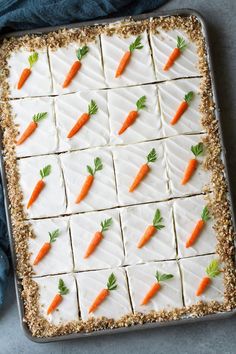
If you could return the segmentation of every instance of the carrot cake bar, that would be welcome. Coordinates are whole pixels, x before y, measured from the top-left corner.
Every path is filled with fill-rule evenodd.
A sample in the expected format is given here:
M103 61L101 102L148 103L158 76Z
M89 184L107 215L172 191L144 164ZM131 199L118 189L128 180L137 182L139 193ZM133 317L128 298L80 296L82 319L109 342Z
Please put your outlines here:
M72 43L70 43L66 46L60 47L50 48L49 52L49 56L51 67L53 86L53 94L64 94L89 89L97 89L106 87L103 73L101 52L99 38L94 41L90 41L89 43L80 43L78 39ZM73 73L74 75L73 80L71 77Z
M157 93L157 89L156 85L145 85L143 86L137 86L126 88L121 88L108 90L107 95L111 131L110 142L112 145L123 144L130 144L160 138L162 137L161 118ZM127 130L127 121L131 119L133 120L133 124Z
M61 218L32 220L31 223L35 237L28 240L29 245L30 261L35 276L41 276L51 274L69 273L73 271L73 259L70 239L69 230L69 220L65 217Z
M57 96L55 99L55 107L59 144L58 151L78 150L98 146L106 146L109 142L109 122L108 115L106 91L99 90L101 91L85 91L77 93ZM84 118L88 121L83 127L79 124Z
M164 203L155 203L129 207L121 209L121 220L123 228L124 245L126 254L125 261L126 264L134 264L159 260L174 259L176 256L176 247L174 230L173 226L172 209L171 201ZM150 234L149 241L147 238L148 234Z
M170 30L166 31L161 29L156 33L151 33L150 37L153 56L156 72L156 74L158 81L170 80L179 78L188 77L200 76L200 73L198 65L198 61L197 44L190 40L188 36L184 31L177 29Z
M55 119L53 100L52 98L44 97L32 98L13 100L11 102L15 125L18 127L18 134L16 142L16 151L17 157L22 157L55 153L58 149L58 138ZM28 129L36 130L34 135L33 134L26 138L26 133Z
M131 295L132 304L135 312L142 313L147 313L151 311L158 311L166 309L172 309L176 307L182 307L183 305L181 291L181 281L179 269L176 261L167 261L163 262L152 262L140 265L132 266L127 267L127 271Z
M71 234L74 256L74 267L76 271L92 270L116 267L123 265L124 259L124 254L121 229L119 215L119 211L115 209L105 211L86 213L71 216L70 221Z
M224 292L222 271L221 266L218 259L216 255L204 255L206 256L192 257L179 260L183 276L183 288L185 303L188 306L193 304L200 300L207 302L214 300L217 301L222 302L224 298ZM203 290L207 288L206 292Z
M118 193L118 197L120 205L125 205L136 204L154 201L159 201L168 199L169 195L169 190L167 181L166 166L163 143L162 141L153 141L144 143L131 145L122 147L117 147L113 149L114 162L115 166ZM142 174L145 173L145 179L140 180L140 174Z
M13 98L43 96L52 94L52 82L51 78L48 58L47 54L46 43L45 45L45 49L34 51L28 51L23 48L19 50L11 52L8 60L9 72L9 76L7 80L9 85L9 96Z

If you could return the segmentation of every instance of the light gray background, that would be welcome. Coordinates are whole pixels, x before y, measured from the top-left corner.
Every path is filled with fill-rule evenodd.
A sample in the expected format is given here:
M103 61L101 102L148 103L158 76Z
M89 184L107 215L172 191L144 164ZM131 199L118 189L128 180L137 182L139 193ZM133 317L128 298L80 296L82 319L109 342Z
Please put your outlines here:
M129 353L143 354L166 353L170 354L201 353L208 354L213 353L230 354L236 352L236 318L218 321L164 328L153 330L101 337L65 342L46 344L38 344L30 342L23 334L20 328L14 291L12 277L8 286L6 303L3 310L0 314L0 354L50 354L101 353L111 354L120 353L124 354ZM233 193L236 201L236 173L233 168L236 161L236 107L235 103L236 83L236 0L171 0L161 10L184 8L190 8L195 9L202 13L207 20L209 29L217 81L219 98L224 129L224 134L227 139L226 150L229 156L230 177L235 185Z

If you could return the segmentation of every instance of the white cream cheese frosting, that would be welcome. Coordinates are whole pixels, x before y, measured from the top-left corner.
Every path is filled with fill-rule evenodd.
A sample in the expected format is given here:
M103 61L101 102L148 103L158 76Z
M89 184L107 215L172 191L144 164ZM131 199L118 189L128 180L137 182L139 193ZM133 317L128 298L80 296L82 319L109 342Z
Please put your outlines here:
M124 254L120 224L119 214L118 210L108 210L106 211L85 213L71 216L70 221L71 234L75 266L76 271L92 270L117 267L123 264ZM92 254L88 258L84 259L84 256L88 247L96 232L101 230L101 222L112 218L112 223L108 230L103 232L103 238Z
M123 316L128 314L132 312L129 297L126 274L124 268L112 268L114 269L99 270L97 271L83 272L76 274L76 276L78 287L81 317L84 321L91 317L99 318L105 316L103 317L111 318L117 320ZM106 288L108 279L112 272L115 275L117 284L117 289L111 291L105 300L99 306L94 313L88 313L90 307L95 299L102 289Z
M202 156L198 156L197 159L199 163L196 170L193 174L190 180L184 185L180 184L182 179L186 168L190 160L195 157L191 151L191 147L196 145L202 141L202 135L183 135L164 140L165 148L167 160L167 166L169 181L170 190L173 197L184 196L201 193L203 192L203 186L210 184L210 173L203 168L203 161L207 152L205 150Z
M39 98L28 98L16 100L12 100L11 103L14 119L14 123L18 126L18 130L19 134L17 140L19 139L28 126L33 120L33 116L39 113L47 113L46 118L39 121L36 129L33 134L29 137L21 144L16 146L16 151L17 157L22 157L46 154L53 153L57 151L58 141L56 125L54 112L53 99L48 97L41 97Z
M125 264L134 264L159 260L174 259L176 256L176 251L175 236L173 227L172 212L172 202L167 202L165 203L155 203L124 208L121 209L121 219L123 232L125 252ZM150 225L152 225L154 216L157 209L159 210L163 219L160 224L165 226L161 230L157 230L155 234L151 238L142 248L138 248L137 245L139 241L145 232L146 228Z
M206 276L206 269L207 267L213 259L217 259L217 255L208 255L196 257L186 258L180 260L180 265L182 273L183 283L183 289L185 304L187 306L194 304L200 301L208 302L213 300L223 302L224 298L223 273L213 278L210 284L205 291L201 296L196 296L196 292L202 278Z
M106 86L105 84L103 71L102 64L100 42L98 37L96 41L92 42L87 45L89 49L87 54L81 59L81 66L79 70L68 86L69 87L63 88L62 86L67 75L70 69L73 64L77 59L76 53L78 49L84 47L78 42L74 42L65 47L58 48L57 50L53 50L49 49L49 55L52 74L53 82L53 90L54 94L61 94L80 91L86 89L94 89L103 88Z
M46 49L44 50L37 50L38 56L38 60L34 64L32 68L31 73L21 89L17 89L17 85L22 72L25 68L29 68L29 64L28 59L33 52L23 50L19 50L12 53L8 61L8 65L10 70L8 81L10 88L10 97L15 98L25 97L44 96L52 94L52 82L50 72L47 51Z
M173 206L175 222L175 227L177 236L178 248L178 253L179 257L186 257L212 253L215 251L217 241L215 232L213 228L214 222L209 209L210 220L206 221L204 226L199 236L195 242L191 247L187 248L185 246L187 239L189 238L199 219L201 219L201 215L205 206L207 206L207 201L201 196L195 196L188 198L178 199L174 200Z
M110 208L117 206L117 200L113 162L111 152L107 149L91 149L82 151L62 154L60 156L65 181L68 203L67 213L75 213L85 211L100 210ZM77 198L86 179L89 174L86 166L88 165L94 168L94 160L97 156L101 159L103 166L102 170L96 172L93 183L87 196L78 204L74 203Z
M182 298L181 283L180 274L178 266L176 261L167 261L163 262L152 262L140 265L132 266L127 266L127 272L132 304L135 313L136 312L147 313L151 311L170 310L174 308L181 307L183 306ZM140 305L143 299L153 284L157 281L155 277L157 271L161 274L172 274L174 277L165 281L161 282L161 288L149 302L145 305Z
M171 136L186 133L198 133L203 131L203 128L201 124L201 115L199 110L200 102L200 78L193 78L189 79L185 79L165 82L158 84L160 103L161 112L163 129L163 136ZM193 99L191 101L187 109L175 125L171 125L170 122L174 116L179 106L184 99L185 95L191 91L194 93Z
M109 123L107 106L106 91L84 91L79 93L58 96L55 100L56 121L57 123L59 139L59 151L66 151L106 145L109 141ZM88 106L91 102L93 99L97 105L98 109L97 113L90 116L90 118L82 128L71 138L66 138L70 130L71 130L83 113L88 113Z
M117 147L113 148L113 153L115 166L117 185L118 193L118 197L120 205L127 205L168 199L169 193L167 182L166 165L164 156L163 143L160 141L153 141L122 147ZM150 164L150 170L149 172L140 184L133 192L129 192L129 189L141 166L147 162L146 157L153 148L155 149L158 157L156 161Z
M66 210L66 200L64 184L62 173L58 157L54 155L46 155L44 156L31 157L18 160L18 165L20 176L20 184L23 194L23 201L24 209L28 218L37 218L55 216L64 214ZM45 186L32 206L28 210L26 207L32 193L37 182L41 179L40 172L46 165L51 165L51 172L49 176L45 177Z
M35 238L29 238L28 244L30 256L30 263L32 264L34 273L35 276L42 276L50 274L68 273L73 271L73 262L71 245L70 240L68 218L64 217L65 218L59 218L39 220L33 220L30 222L33 228ZM45 243L50 241L49 233L52 233L57 230L59 230L58 236L55 241L51 243L51 248L47 254L37 265L33 265L33 263L38 253L44 244Z
M152 50L156 73L157 79L159 81L169 80L179 78L187 77L200 76L200 73L198 67L198 60L197 48L195 43L189 39L185 32L178 29L166 31L158 28L158 33L155 34L151 33L150 38ZM170 67L168 71L164 71L163 68L171 54L174 49L177 45L177 38L178 36L182 38L185 42L187 46L181 53L179 57L175 60L174 64Z
M111 133L110 142L112 145L123 144L127 144L149 140L150 140L162 137L161 123L161 119L158 101L157 98L157 89L156 85L146 85L144 86L140 86L125 88L113 89L107 91L108 105L110 120ZM122 134L118 136L118 133L130 111L137 110L136 103L142 96L146 96L145 108L139 111L135 122Z
M141 45L143 45L143 49L135 49L132 54L129 62L121 76L115 78L115 74L118 66L124 54L129 50L129 46L134 42L137 37L132 35L127 38L122 38L117 35L107 36L103 34L101 36L101 42L103 55L104 67L105 76L108 87L118 87L134 85L145 83L150 83L156 80L152 61L151 57L151 53L148 41L147 33L146 31L141 34Z
M79 319L78 314L79 312L77 298L77 293L76 284L74 276L69 274L54 276L50 276L39 278L34 278L34 281L38 284L39 288L39 310L41 315L48 321L52 324L55 325L65 324L71 321L75 321ZM62 301L55 311L48 315L47 314L47 310L52 301L54 297L58 292L58 287L59 279L62 279L69 290L68 294L64 295Z

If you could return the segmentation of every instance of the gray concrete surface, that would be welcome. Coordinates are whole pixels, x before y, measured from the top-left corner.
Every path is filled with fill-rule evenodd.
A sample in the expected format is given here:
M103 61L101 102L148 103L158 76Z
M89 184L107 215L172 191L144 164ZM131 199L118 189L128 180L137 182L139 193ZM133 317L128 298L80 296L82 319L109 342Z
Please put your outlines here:
M46 344L35 344L26 339L20 329L12 278L10 279L7 291L6 305L0 315L0 354L42 354L46 353L69 354L81 353L86 354L101 353L114 354L118 353L155 354L177 353L215 354L219 353L230 354L236 352L236 338L235 334L236 324L236 318L218 321L164 328L154 330L86 339L78 341ZM212 45L220 105L222 113L224 133L226 140L226 149L228 156L230 176L234 186L233 190L234 200L236 200L236 171L234 167L236 162L236 107L235 103L236 85L236 0L171 0L162 9L192 8L197 10L203 14L207 20Z

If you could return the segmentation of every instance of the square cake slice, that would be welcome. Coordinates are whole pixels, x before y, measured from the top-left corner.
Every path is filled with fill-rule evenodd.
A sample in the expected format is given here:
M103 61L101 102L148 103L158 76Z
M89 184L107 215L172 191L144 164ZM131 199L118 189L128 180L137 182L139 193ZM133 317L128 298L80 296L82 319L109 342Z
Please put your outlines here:
M150 83L156 80L152 61L150 48L149 46L147 33L146 31L140 34L140 42L139 39L139 35L135 36L131 35L126 38L113 34L111 37L103 34L101 36L101 40L103 55L105 77L108 87L115 87L128 86L146 83ZM137 47L132 52L130 60L123 72L120 76L116 77L117 69L122 58L126 52L130 50L130 44L132 48Z
M17 137L16 153L18 157L22 157L46 154L57 152L58 141L57 132L54 113L53 100L52 98L44 97L39 98L30 98L26 99L12 100L11 104L14 117L14 121L18 128L19 135ZM31 122L35 122L37 126L34 132L25 140L24 140L22 135L25 131Z
M85 211L100 210L110 208L117 206L117 200L113 162L111 152L106 149L91 149L77 152L73 152L60 155L65 181L68 203L67 213L73 213ZM89 179L89 186L85 188L84 185ZM86 188L87 193L83 193Z
M210 183L210 175L209 171L205 170L203 164L204 159L207 152L202 144L202 135L184 135L170 138L165 141L165 146L167 161L167 165L169 180L170 189L173 196L175 197L201 193L204 191L204 187ZM203 149L202 153L197 156L196 157L198 164L191 177L185 184L182 184L184 179L186 169L189 163L189 161L195 158L194 154L191 150L192 146L197 147L201 150L201 148Z
M202 196L194 196L190 198L176 199L173 204L174 215L178 246L178 253L179 257L186 257L206 254L215 252L216 246L217 241L215 232L213 228L214 223L209 209L207 206L207 200ZM197 225L202 225L203 221L203 226L196 239L192 235Z
M134 312L146 313L153 311L169 310L183 306L180 274L178 266L176 261L167 261L163 262L153 262L140 265L132 266L127 267L128 282L131 294L131 299ZM157 292L147 302L146 296L151 288L157 288Z
M20 181L19 181L23 194L23 203L25 212L28 218L36 218L57 216L65 213L66 209L66 200L64 184L62 173L58 157L54 155L47 155L43 156L31 157L18 160L18 165L20 177ZM35 187L40 188L40 192L35 201L32 204L32 194L35 195Z
M185 304L187 306L192 305L200 301L208 302L212 301L216 301L223 302L224 298L223 274L220 271L219 273L215 272L215 277L211 278L210 282L205 290L201 295L197 296L196 293L203 278L209 276L206 270L211 271L216 268L217 264L215 261L217 261L217 255L207 255L182 259L180 260L180 264L183 280L183 289ZM213 261L215 263L210 263ZM219 263L219 268L221 266Z
M158 28L158 33L151 33L150 37L153 56L156 72L157 79L160 81L169 80L179 78L196 76L200 76L198 65L198 56L196 44L190 40L186 33L181 30L177 29L171 30L166 31ZM177 46L180 51L179 55L170 67L167 63L173 51Z
M72 254L69 231L68 218L54 218L56 219L33 220L30 222L32 226L35 238L29 238L28 244L30 256L30 262L32 265L35 276L41 276L55 274L73 272L73 261ZM48 251L42 259L40 256L40 250L44 247L46 243L49 243L50 247Z
M26 50L21 49L15 52L12 52L8 61L10 71L8 80L10 93L10 97L13 98L28 97L43 96L52 94L52 83L49 66L47 51L47 49L38 50L34 52L30 52ZM18 88L19 81L22 73L25 68L31 69L31 73L21 88Z
M161 119L157 96L157 89L156 85L146 85L144 86L140 86L108 90L108 106L110 119L111 133L110 140L111 144L127 144L149 140L150 140L162 137L161 124ZM132 114L136 115L135 121L127 128L123 126L126 119L130 115ZM134 111L135 113L129 113Z
M198 133L203 131L203 128L201 124L201 115L199 110L200 102L200 87L199 89L200 82L200 78L192 78L190 79L185 79L165 82L158 84L159 93L160 101L160 106L162 115L163 135L166 136L171 136L186 133ZM185 106L185 109L177 119L176 114L180 106Z
M149 142L122 147L117 147L113 149L114 160L118 191L118 197L120 205L126 205L157 201L168 199L169 195L169 191L167 182L166 167L163 144L161 141L155 141ZM145 170L148 170L145 177L140 182L138 186L133 190L133 184L137 175L142 167L145 163L149 163L147 168L146 164ZM131 186L133 191L130 191Z
M85 213L71 216L70 221L72 244L75 263L75 271L93 270L120 266L123 264L124 254L121 231L120 224L119 214L118 210L108 210L106 211ZM91 244L97 244L93 248Z
M78 93L58 96L55 100L56 121L58 129L59 139L59 152L64 151L88 148L91 147L108 145L109 139L109 123L106 96L106 91L86 91ZM84 125L72 132L77 123L85 118L86 119ZM85 117L88 112L89 116Z
M39 310L41 315L49 322L54 325L63 325L69 322L74 321L78 321L79 319L78 313L79 313L76 284L74 276L66 274L67 275L53 276L48 276L40 278L34 278L34 281L38 284L39 290ZM48 313L49 308L55 296L61 292L64 293L62 296L62 301L54 311L50 313ZM63 292L63 287L65 291Z
M103 317L118 320L123 316L132 313L129 297L126 274L124 268L113 268L115 269L97 270L98 271L83 272L76 274L79 296L80 308L82 320L86 320L92 317L98 318ZM110 289L105 299L97 308L93 310L92 306L96 298L103 289L109 289Z
M62 47L55 50L49 49L49 55L53 81L53 88L54 94L61 94L75 92L87 89L96 89L105 87L105 83L102 66L100 42L98 36L96 40L85 45L78 42L74 42L65 47ZM80 66L76 74L68 84L63 85L72 66L77 62Z
M156 203L124 208L121 209L121 220L123 232L125 251L125 264L134 264L159 260L174 259L176 255L176 251L175 236L173 227L172 212L172 203L167 202L165 203ZM151 234L151 238L145 238L147 234Z

